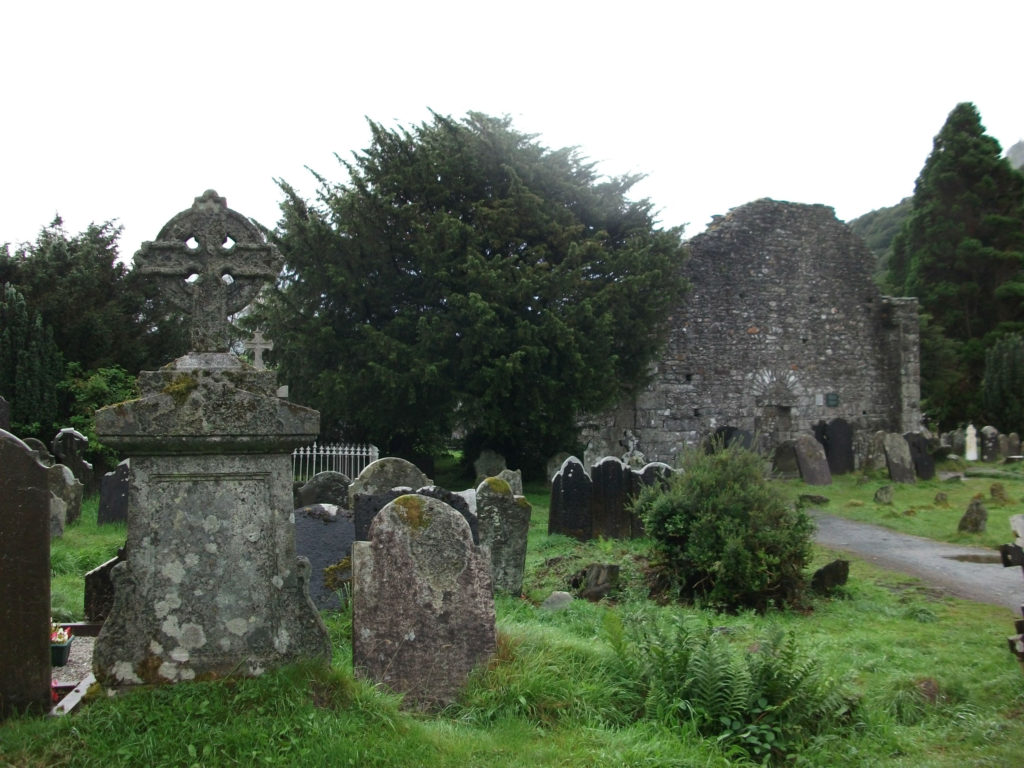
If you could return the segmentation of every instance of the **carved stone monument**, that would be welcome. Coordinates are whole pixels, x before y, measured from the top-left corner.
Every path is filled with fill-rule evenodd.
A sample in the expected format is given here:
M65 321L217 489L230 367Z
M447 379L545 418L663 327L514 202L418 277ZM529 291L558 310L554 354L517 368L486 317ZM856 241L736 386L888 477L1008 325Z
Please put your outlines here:
M136 256L136 269L155 278L189 324L191 352L156 371L139 374L140 398L98 410L95 431L105 443L130 456L126 558L113 569L114 604L94 647L94 672L104 685L172 682L234 674L258 675L270 667L307 657L330 658L327 632L308 595L309 562L296 557L292 508L291 450L311 442L319 431L319 413L277 398L276 373L258 370L229 353L229 317L249 304L263 283L277 276L282 260L253 223L227 207L225 200L210 190L165 225L154 242L145 242Z

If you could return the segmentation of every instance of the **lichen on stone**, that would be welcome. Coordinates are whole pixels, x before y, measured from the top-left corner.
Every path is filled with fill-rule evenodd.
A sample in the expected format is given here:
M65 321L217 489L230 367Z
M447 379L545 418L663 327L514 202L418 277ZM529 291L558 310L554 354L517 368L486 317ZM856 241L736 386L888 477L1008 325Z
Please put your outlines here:
M418 531L430 524L431 516L428 510L424 508L421 498L413 494L408 494L399 497L392 502L398 509L399 516L405 521L412 531Z
M171 382L163 388L163 392L171 396L177 406L182 406L189 396L199 385L198 379L193 375L189 373L181 373L173 378Z

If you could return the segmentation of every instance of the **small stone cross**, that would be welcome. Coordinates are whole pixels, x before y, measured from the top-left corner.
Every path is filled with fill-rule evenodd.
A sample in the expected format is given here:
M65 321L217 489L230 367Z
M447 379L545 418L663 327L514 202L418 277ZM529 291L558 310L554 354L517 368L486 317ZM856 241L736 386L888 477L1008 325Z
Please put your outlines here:
M135 256L135 266L141 273L154 276L159 282L162 292L188 319L190 330L190 346L192 352L227 352L230 344L230 317L252 302L263 284L277 277L283 262L273 245L268 243L256 225L238 213L228 208L225 199L208 189L189 209L178 214L165 224L155 240L145 242Z
M260 370L265 370L265 364L262 356L264 351L269 351L273 350L274 346L273 342L265 339L261 331L257 330L254 334L252 338L244 343L244 347L253 352L254 360L253 364L255 369Z

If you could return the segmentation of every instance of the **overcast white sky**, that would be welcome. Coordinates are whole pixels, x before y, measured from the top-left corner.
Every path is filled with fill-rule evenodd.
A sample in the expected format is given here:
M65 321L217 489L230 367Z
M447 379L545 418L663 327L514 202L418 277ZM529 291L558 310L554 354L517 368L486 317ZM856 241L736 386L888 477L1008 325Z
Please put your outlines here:
M687 224L688 237L703 231L710 217L760 197L831 205L844 221L909 195L937 131L958 101L974 101L989 132L1005 149L1024 136L1021 51L1024 1L857 2L577 0L342 2L177 0L167 3L78 1L5 3L0 11L0 243L31 240L59 212L70 232L113 218L125 227L120 251L126 258L207 188L215 188L234 209L271 227L278 221L281 177L311 197L315 188L306 166L336 181L345 177L333 154L345 157L369 144L366 116L390 126L429 121L429 109L458 117L471 110L512 117L514 128L536 133L547 147L578 146L605 174L646 173L634 196L651 198L664 225Z

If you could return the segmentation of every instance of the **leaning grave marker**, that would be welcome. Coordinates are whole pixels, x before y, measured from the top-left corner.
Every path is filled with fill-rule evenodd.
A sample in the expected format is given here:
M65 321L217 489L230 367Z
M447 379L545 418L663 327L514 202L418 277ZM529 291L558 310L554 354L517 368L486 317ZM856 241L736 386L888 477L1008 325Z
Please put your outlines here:
M292 513L291 450L312 441L319 429L318 412L276 398L276 373L256 370L229 352L229 317L249 304L264 282L277 276L282 260L258 229L209 190L191 208L172 218L136 255L136 269L158 280L161 290L188 319L191 352L158 370L139 374L140 398L99 410L95 430L104 442L131 456L126 559L113 568L114 603L94 648L94 672L105 685L170 682L238 673L256 675L273 666L306 657L330 658L327 632L308 594L309 563L296 557Z

